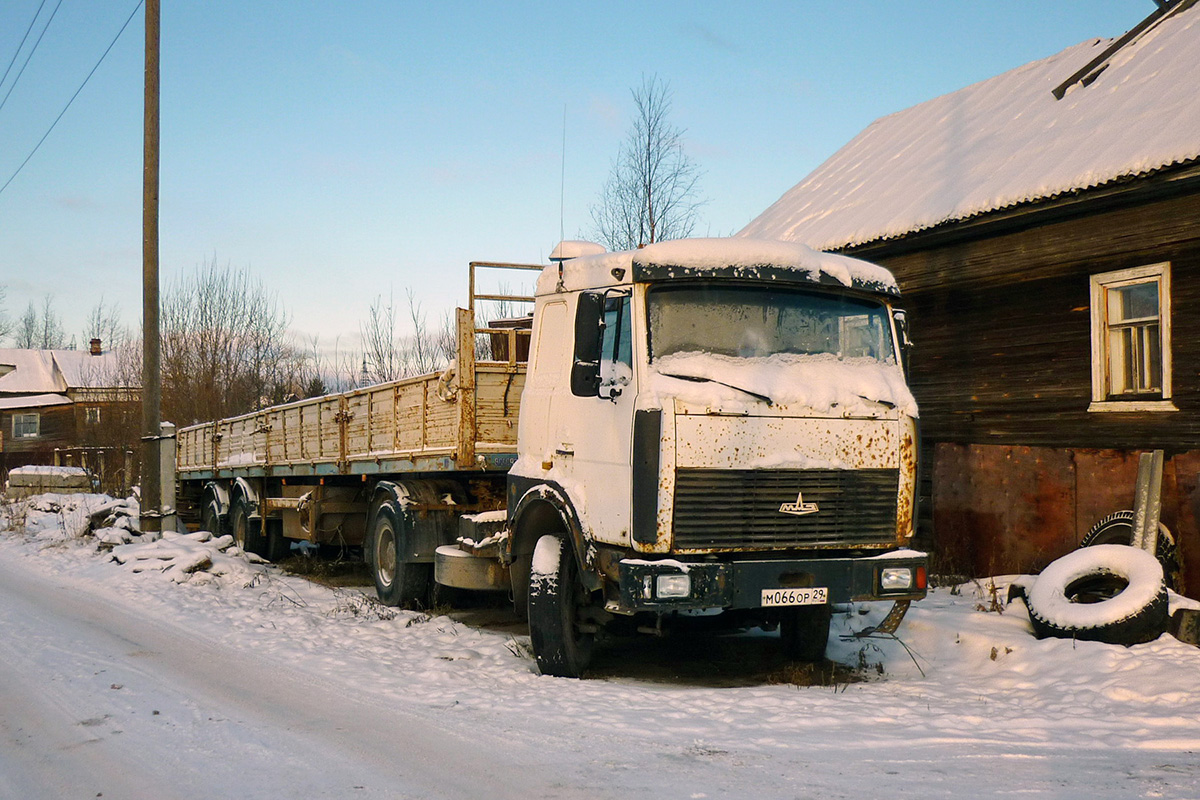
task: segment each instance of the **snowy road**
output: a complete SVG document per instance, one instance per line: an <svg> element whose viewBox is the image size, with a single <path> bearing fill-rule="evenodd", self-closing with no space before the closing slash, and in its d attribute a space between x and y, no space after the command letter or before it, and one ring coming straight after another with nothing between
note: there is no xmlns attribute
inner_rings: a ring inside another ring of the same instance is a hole
<svg viewBox="0 0 1200 800"><path fill-rule="evenodd" d="M543 764L518 763L530 755L480 735L471 740L431 725L428 719L370 699L349 697L337 682L204 640L171 621L156 619L69 585L67 580L32 577L0 561L0 667L5 678L0 683L0 798L104 797L108 798L317 797L582 797L586 794L561 785Z"/></svg>
<svg viewBox="0 0 1200 800"><path fill-rule="evenodd" d="M373 608L354 594L317 586L272 570L176 583L157 571L136 574L96 553L94 543L42 532L0 535L0 800L73 797L140 798L428 797L433 798L804 798L913 797L1200 798L1200 650L1167 638L1131 648L1034 639L1019 604L1002 614L988 608L987 592L940 590L913 609L900 632L925 674L898 643L831 641L831 655L846 664L879 665L885 676L867 683L807 688L761 682L728 688L625 678L611 656L600 680L574 681L536 676L519 635L473 628L446 618ZM752 663L773 643L759 636L702 641ZM671 639L632 645L657 660L681 657ZM881 610L834 617L842 631L867 625Z"/></svg>

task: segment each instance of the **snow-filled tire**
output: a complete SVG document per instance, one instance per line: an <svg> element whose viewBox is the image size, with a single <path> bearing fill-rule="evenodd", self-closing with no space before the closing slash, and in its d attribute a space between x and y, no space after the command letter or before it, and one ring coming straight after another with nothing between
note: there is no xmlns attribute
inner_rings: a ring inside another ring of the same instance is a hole
<svg viewBox="0 0 1200 800"><path fill-rule="evenodd" d="M368 542L371 570L380 602L389 606L412 606L427 607L433 574L433 564L412 562L405 557L411 551L410 540L411 533L404 516L392 502L384 502L376 512Z"/></svg>
<svg viewBox="0 0 1200 800"><path fill-rule="evenodd" d="M579 609L586 601L574 557L564 540L556 535L542 535L536 544L532 560L528 601L528 615L531 644L539 670L544 675L579 679L590 664L595 634L579 631Z"/></svg>
<svg viewBox="0 0 1200 800"><path fill-rule="evenodd" d="M832 609L829 604L817 606L803 606L785 610L780 620L780 630L781 650L784 657L790 660L813 663L818 663L824 660L831 626Z"/></svg>
<svg viewBox="0 0 1200 800"><path fill-rule="evenodd" d="M1081 541L1079 547L1085 547L1103 544L1112 544L1133 545L1133 535L1134 512L1130 510L1121 510L1108 515L1095 523ZM1179 591L1181 584L1181 570L1177 545L1173 536L1168 528L1160 522L1156 544L1156 557L1163 567L1165 583L1170 590Z"/></svg>
<svg viewBox="0 0 1200 800"><path fill-rule="evenodd" d="M246 552L265 558L267 554L267 542L262 530L261 521L252 517L253 504L245 499L240 498L234 502L230 515L230 532L237 546Z"/></svg>
<svg viewBox="0 0 1200 800"><path fill-rule="evenodd" d="M1027 604L1035 635L1039 638L1056 637L1128 645L1152 641L1165 632L1168 622L1168 597L1160 563L1146 551L1126 545L1100 544L1077 550L1051 563L1037 578L1027 595Z"/></svg>

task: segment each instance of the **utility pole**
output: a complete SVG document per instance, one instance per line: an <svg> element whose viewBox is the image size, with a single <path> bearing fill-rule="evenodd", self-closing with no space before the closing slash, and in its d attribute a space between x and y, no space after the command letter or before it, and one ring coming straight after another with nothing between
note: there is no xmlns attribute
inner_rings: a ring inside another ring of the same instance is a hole
<svg viewBox="0 0 1200 800"><path fill-rule="evenodd" d="M161 418L161 383L159 317L159 249L158 232L159 210L159 43L160 15L159 0L145 0L144 152L143 211L143 356L142 411L141 526L143 534L162 531Z"/></svg>

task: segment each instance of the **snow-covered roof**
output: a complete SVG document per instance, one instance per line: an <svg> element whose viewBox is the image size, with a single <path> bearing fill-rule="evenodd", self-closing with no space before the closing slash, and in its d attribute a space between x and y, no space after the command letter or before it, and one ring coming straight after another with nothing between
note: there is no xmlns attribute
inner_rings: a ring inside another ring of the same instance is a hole
<svg viewBox="0 0 1200 800"><path fill-rule="evenodd" d="M719 277L785 281L851 287L861 290L899 295L894 276L886 269L855 258L816 251L802 244L777 240L742 238L700 238L660 242L635 250L577 257L563 262L561 278L564 288L571 291L625 285L635 280L662 280L695 277ZM560 278L558 265L550 265L539 275L537 295L556 292Z"/></svg>
<svg viewBox="0 0 1200 800"><path fill-rule="evenodd" d="M70 350L0 349L0 394L30 394L61 393L73 388L88 387L111 387L124 385L119 379L118 356L110 351L96 356L85 350Z"/></svg>
<svg viewBox="0 0 1200 800"><path fill-rule="evenodd" d="M963 89L882 118L873 123L737 234L800 241L819 249L836 249L900 236L1007 207L1050 198L1194 161L1200 156L1200 20L1200 9L1180 6L1112 54L1090 84L1075 83L1060 100L1052 92L1107 49L1114 40L1094 39Z"/></svg>
<svg viewBox="0 0 1200 800"><path fill-rule="evenodd" d="M56 365L53 356L53 351L45 350L13 349L0 349L0 365L16 368L0 376L0 393L6 394L27 393L54 393L66 391L68 386Z"/></svg>
<svg viewBox="0 0 1200 800"><path fill-rule="evenodd" d="M67 397L59 394L47 393L48 394L0 396L0 410L5 410L29 408L35 408L71 404L71 400Z"/></svg>

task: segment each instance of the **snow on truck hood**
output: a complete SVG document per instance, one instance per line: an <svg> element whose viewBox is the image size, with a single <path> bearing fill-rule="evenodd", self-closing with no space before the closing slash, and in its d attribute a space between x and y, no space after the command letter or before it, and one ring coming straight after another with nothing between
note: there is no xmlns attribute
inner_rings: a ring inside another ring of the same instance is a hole
<svg viewBox="0 0 1200 800"><path fill-rule="evenodd" d="M866 358L842 360L831 354L811 355L777 354L765 357L743 358L697 352L671 354L657 359L651 366L648 394L679 399L685 402L713 406L732 401L745 403L768 402L774 406L801 406L818 415L849 416L880 416L880 406L915 418L919 410L899 366Z"/></svg>
<svg viewBox="0 0 1200 800"><path fill-rule="evenodd" d="M851 288L899 297L899 290L893 275L885 268L851 257L816 251L803 244L765 239L700 238L660 242L635 250L578 257L565 261L562 268L562 289L573 291L628 284L636 280L655 280L714 277L807 283ZM559 288L559 266L553 265L540 272L536 291L537 295L554 294Z"/></svg>

